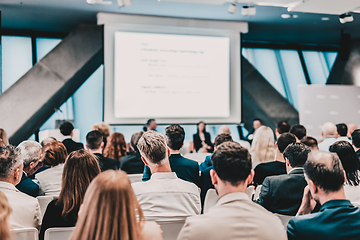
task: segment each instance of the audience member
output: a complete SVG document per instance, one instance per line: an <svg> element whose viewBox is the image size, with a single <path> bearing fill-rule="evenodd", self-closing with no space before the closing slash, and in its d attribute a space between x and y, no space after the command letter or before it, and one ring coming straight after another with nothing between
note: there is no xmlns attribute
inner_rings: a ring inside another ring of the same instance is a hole
<svg viewBox="0 0 360 240"><path fill-rule="evenodd" d="M65 147L61 142L55 141L46 145L43 149L43 155L41 160L44 165L49 167L51 167L41 172L36 174L35 177L38 181L40 185L40 195L45 195L58 196L61 190L62 178L64 163L68 155Z"/></svg>
<svg viewBox="0 0 360 240"><path fill-rule="evenodd" d="M305 179L303 166L306 161L311 150L306 146L300 143L292 143L284 150L284 157L286 160L286 166L287 174L267 177L265 179L261 188L260 197L255 201L271 212L285 215L291 215L295 216L300 206L304 189L307 184Z"/></svg>
<svg viewBox="0 0 360 240"><path fill-rule="evenodd" d="M209 153L213 152L213 145L211 141L211 137L209 133L207 132L206 131L206 126L205 122L202 122L202 121L197 124L197 133L193 135L193 139L195 151L198 152L209 152Z"/></svg>
<svg viewBox="0 0 360 240"><path fill-rule="evenodd" d="M305 136L300 142L305 145L309 147L312 150L310 151L315 151L319 150L318 143L318 141L314 138L309 136Z"/></svg>
<svg viewBox="0 0 360 240"><path fill-rule="evenodd" d="M53 137L49 137L47 138L42 141L40 142L42 143L40 143L43 148L46 144L47 144L54 141L57 141L57 139Z"/></svg>
<svg viewBox="0 0 360 240"><path fill-rule="evenodd" d="M346 200L343 187L346 177L341 163L337 155L332 153L318 151L311 154L304 167L306 178L308 185L305 189L301 206L296 217L291 219L287 227L288 240L299 239L315 240L322 239L332 240L339 239L360 239L360 209L352 205L349 200ZM317 202L321 203L321 208L319 212L311 213Z"/></svg>
<svg viewBox="0 0 360 240"><path fill-rule="evenodd" d="M141 161L141 156L138 150L137 145L138 142L141 137L144 133L145 132L141 131L133 134L131 138L130 145L132 151L126 156L122 157L120 164L120 169L124 171L128 174L142 174L144 170L144 164L142 160Z"/></svg>
<svg viewBox="0 0 360 240"><path fill-rule="evenodd" d="M64 136L64 140L62 142L66 148L66 149L69 155L72 151L75 151L80 149L84 149L84 147L82 143L75 142L72 138L73 136L73 131L74 127L72 123L69 122L65 122L61 124L60 129L61 134Z"/></svg>
<svg viewBox="0 0 360 240"><path fill-rule="evenodd" d="M360 129L356 129L358 130L354 130L352 134L351 133L352 144L356 153L360 160Z"/></svg>
<svg viewBox="0 0 360 240"><path fill-rule="evenodd" d="M23 163L19 151L14 147L8 144L7 146L0 148L0 192L4 193L12 210L12 213L10 219L10 224L12 228L24 228L33 227L38 228L41 224L41 215L39 203L37 199L30 196L19 191L15 187L20 181L22 176L23 168Z"/></svg>
<svg viewBox="0 0 360 240"><path fill-rule="evenodd" d="M144 132L149 131L156 131L157 125L156 121L154 120L156 119L148 119L148 120L145 127L143 128Z"/></svg>
<svg viewBox="0 0 360 240"><path fill-rule="evenodd" d="M329 150L330 145L331 145L337 141L336 138L337 134L337 130L336 125L330 122L328 122L324 124L322 128L322 133L323 141L317 146L319 146L319 150L322 151L328 152Z"/></svg>
<svg viewBox="0 0 360 240"><path fill-rule="evenodd" d="M346 124L342 123L336 125L337 131L337 141L346 141L350 143L351 143L351 140L347 137L348 129Z"/></svg>
<svg viewBox="0 0 360 240"><path fill-rule="evenodd" d="M171 170L176 173L177 177L183 180L194 183L200 187L199 170L199 166L198 162L183 157L180 153L180 149L183 147L185 135L185 131L181 126L177 124L169 125L165 130L165 135L166 143L170 150L170 154L169 159ZM151 177L151 172L149 167L145 165L143 177L143 181L148 181Z"/></svg>
<svg viewBox="0 0 360 240"><path fill-rule="evenodd" d="M0 191L0 239L3 240L11 240L10 225L10 218L12 211L12 210L5 195L5 194Z"/></svg>
<svg viewBox="0 0 360 240"><path fill-rule="evenodd" d="M307 132L306 128L302 125L295 125L291 128L290 133L294 134L297 139L297 142L299 142L303 139L302 138L306 136Z"/></svg>
<svg viewBox="0 0 360 240"><path fill-rule="evenodd" d="M0 147L3 147L9 145L9 141L8 140L6 131L4 129L0 128Z"/></svg>
<svg viewBox="0 0 360 240"><path fill-rule="evenodd" d="M131 187L131 184L125 172L110 170L102 173L93 180L86 192L81 210L80 209L78 220L74 231L69 240L125 240L129 239L134 240L141 240L145 239L154 240L162 240L162 232L159 225L153 222L145 222L142 210Z"/></svg>
<svg viewBox="0 0 360 240"><path fill-rule="evenodd" d="M36 197L39 195L40 186L33 181L27 176L34 174L42 165L41 161L40 163L41 146L38 142L34 141L24 141L19 144L17 148L20 152L20 155L24 165L22 177L20 183L16 187L18 190L31 196Z"/></svg>
<svg viewBox="0 0 360 240"><path fill-rule="evenodd" d="M354 131L359 128L357 126L357 125L353 123L349 123L351 124L347 124L348 130L347 136L350 140L351 136L351 135L353 132Z"/></svg>
<svg viewBox="0 0 360 240"><path fill-rule="evenodd" d="M287 146L291 144L296 142L296 139L294 135L288 132L285 132L278 137L278 141L275 144L276 151L275 160L267 163L262 163L256 166L254 170L255 171L254 182L255 185L261 185L266 177L271 176L277 175L286 174L286 167L285 160L283 154L283 153Z"/></svg>
<svg viewBox="0 0 360 240"><path fill-rule="evenodd" d="M263 126L262 120L258 118L257 118L253 120L253 129L250 131L249 132L246 138L250 141L252 141L254 139L254 135L257 129L258 129L262 126Z"/></svg>
<svg viewBox="0 0 360 240"><path fill-rule="evenodd" d="M39 239L43 240L45 231L49 228L58 227L74 227L78 217L79 210L84 198L85 193L90 183L100 172L100 168L96 158L94 155L85 150L81 149L70 153L65 163L62 178L62 188L59 197L50 202L46 210L44 215L40 232Z"/></svg>
<svg viewBox="0 0 360 240"><path fill-rule="evenodd" d="M225 133L230 135L231 137L231 132L229 127L226 125L222 125L219 129L219 134ZM241 146L249 150L251 146L249 142L248 141L240 140L237 142L240 143ZM210 161L210 157L209 155L209 159Z"/></svg>
<svg viewBox="0 0 360 240"><path fill-rule="evenodd" d="M95 130L96 131L90 131L86 136L86 148L97 157L101 171L105 171L110 169L114 170L118 170L119 168L119 164L118 160L110 158L105 157L102 153L104 147L103 136L100 132Z"/></svg>
<svg viewBox="0 0 360 240"><path fill-rule="evenodd" d="M224 239L228 240L251 239L257 239L262 240L271 239L278 240L286 238L283 226L278 218L260 206L252 202L246 194L247 186L251 184L254 173L252 169L251 158L249 152L238 143L231 142L227 142L220 145L214 153L212 159L214 168L211 172L211 180L217 191L219 199L215 206L210 209L211 210L203 215L186 218L186 222L178 237L178 240L194 240L200 239L215 240Z"/></svg>
<svg viewBox="0 0 360 240"><path fill-rule="evenodd" d="M110 135L110 129L109 125L102 122L92 125L92 131L99 131L103 137L104 146L103 149L105 148L107 144L108 138Z"/></svg>
<svg viewBox="0 0 360 240"><path fill-rule="evenodd" d="M122 157L127 155L127 144L125 140L125 138L123 134L118 132L114 132L110 137L107 145L104 150L104 156L110 158L118 160L119 164L120 164Z"/></svg>
<svg viewBox="0 0 360 240"><path fill-rule="evenodd" d="M275 158L275 147L274 134L270 127L262 126L256 130L256 133L252 142L252 145L250 151L252 157L252 161L253 167L254 169L258 164L273 161Z"/></svg>
<svg viewBox="0 0 360 240"><path fill-rule="evenodd" d="M167 146L165 138L161 134L154 131L148 131L141 137L138 143L138 147L145 165L149 167L152 174L151 179L146 182L133 183L132 186L142 209L146 220L159 221L182 220L189 216L193 215L200 214L201 210L199 190L196 185L178 178L175 173L171 171L169 160L170 150Z"/></svg>
<svg viewBox="0 0 360 240"><path fill-rule="evenodd" d="M347 199L351 201L352 204L356 206L360 206L360 161L351 144L346 141L339 141L330 146L329 151L337 154L339 158L346 173L346 182L344 186L345 195Z"/></svg>
<svg viewBox="0 0 360 240"><path fill-rule="evenodd" d="M286 121L281 121L277 124L277 128L275 130L276 139L277 139L284 133L290 132L291 127L290 124Z"/></svg>

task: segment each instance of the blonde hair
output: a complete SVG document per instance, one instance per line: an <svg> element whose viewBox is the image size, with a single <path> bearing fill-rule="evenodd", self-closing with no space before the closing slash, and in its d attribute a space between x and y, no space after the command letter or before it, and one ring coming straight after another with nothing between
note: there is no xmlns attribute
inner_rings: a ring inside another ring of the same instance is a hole
<svg viewBox="0 0 360 240"><path fill-rule="evenodd" d="M92 125L92 130L96 130L100 132L103 136L107 138L108 137L110 136L110 129L109 125L102 122Z"/></svg>
<svg viewBox="0 0 360 240"><path fill-rule="evenodd" d="M0 147L1 147L9 145L9 141L8 140L6 131L2 128L0 128Z"/></svg>
<svg viewBox="0 0 360 240"><path fill-rule="evenodd" d="M167 147L165 138L162 134L155 131L147 131L149 132L145 132L139 140L137 146L140 153L144 158L154 164L161 165L163 162L167 157Z"/></svg>
<svg viewBox="0 0 360 240"><path fill-rule="evenodd" d="M258 163L269 162L274 160L275 158L275 145L274 134L271 128L264 126L262 126L256 130L254 136L254 137L250 151L252 158L252 159L255 164Z"/></svg>
<svg viewBox="0 0 360 240"><path fill-rule="evenodd" d="M141 239L141 232L144 225L144 219L142 210L138 202L135 194L132 188L130 181L125 172L121 171L108 170L100 174L93 180L85 194L83 205L79 213L79 217L74 231L69 240L137 240Z"/></svg>
<svg viewBox="0 0 360 240"><path fill-rule="evenodd" d="M11 239L10 230L9 220L12 210L5 195L5 194L0 191L0 239L3 240L9 240Z"/></svg>

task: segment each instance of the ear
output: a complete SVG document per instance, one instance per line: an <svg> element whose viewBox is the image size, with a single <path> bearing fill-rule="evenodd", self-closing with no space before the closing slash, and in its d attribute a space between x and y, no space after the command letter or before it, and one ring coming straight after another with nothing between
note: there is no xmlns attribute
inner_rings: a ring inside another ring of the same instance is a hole
<svg viewBox="0 0 360 240"><path fill-rule="evenodd" d="M289 159L285 157L286 165L286 166L290 166Z"/></svg>
<svg viewBox="0 0 360 240"><path fill-rule="evenodd" d="M103 149L105 144L104 143L103 141L100 146L101 149Z"/></svg>
<svg viewBox="0 0 360 240"><path fill-rule="evenodd" d="M280 133L278 131L278 128L276 128L275 131L276 133Z"/></svg>
<svg viewBox="0 0 360 240"><path fill-rule="evenodd" d="M344 183L347 182L347 178L345 170L343 170L344 176Z"/></svg>
<svg viewBox="0 0 360 240"><path fill-rule="evenodd" d="M86 149L89 150L91 149L89 147L86 143Z"/></svg>
<svg viewBox="0 0 360 240"><path fill-rule="evenodd" d="M219 178L216 172L212 169L211 168L210 173L211 181L214 186L218 185L218 180Z"/></svg>
<svg viewBox="0 0 360 240"><path fill-rule="evenodd" d="M170 150L170 149L171 148L167 147L168 156L170 156L171 155Z"/></svg>
<svg viewBox="0 0 360 240"><path fill-rule="evenodd" d="M251 184L252 184L254 176L255 173L253 169L251 169L251 171L249 175L246 180L246 184L247 186Z"/></svg>
<svg viewBox="0 0 360 240"><path fill-rule="evenodd" d="M275 146L275 148L278 149L278 143L276 141Z"/></svg>
<svg viewBox="0 0 360 240"><path fill-rule="evenodd" d="M20 180L22 177L22 173L23 173L20 168L16 168L14 172L14 177L16 180Z"/></svg>
<svg viewBox="0 0 360 240"><path fill-rule="evenodd" d="M149 165L147 161L146 161L144 157L141 156L141 158L145 165L148 166Z"/></svg>
<svg viewBox="0 0 360 240"><path fill-rule="evenodd" d="M317 186L313 183L313 181L309 179L308 181L308 185L310 189L310 192L315 194L318 193L319 190Z"/></svg>

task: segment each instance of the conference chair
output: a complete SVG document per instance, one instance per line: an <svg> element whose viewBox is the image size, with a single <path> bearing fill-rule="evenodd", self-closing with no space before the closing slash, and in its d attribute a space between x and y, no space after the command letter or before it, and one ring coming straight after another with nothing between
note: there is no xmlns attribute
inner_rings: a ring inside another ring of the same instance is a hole
<svg viewBox="0 0 360 240"><path fill-rule="evenodd" d="M262 185L258 185L256 188L254 193L253 200L257 200L259 197L261 190Z"/></svg>
<svg viewBox="0 0 360 240"><path fill-rule="evenodd" d="M75 227L63 227L59 228L50 228L46 230L44 236L44 240L68 240L70 237Z"/></svg>
<svg viewBox="0 0 360 240"><path fill-rule="evenodd" d="M176 240L185 222L185 220L181 220L177 221L170 221L160 222L162 221L157 222L160 226L163 232L163 239L166 240Z"/></svg>
<svg viewBox="0 0 360 240"><path fill-rule="evenodd" d="M131 183L140 182L142 181L143 174L129 174L127 175L130 180Z"/></svg>
<svg viewBox="0 0 360 240"><path fill-rule="evenodd" d="M205 161L205 158L209 155L211 154L209 153L187 153L189 154L185 154L184 157L198 162L200 164Z"/></svg>
<svg viewBox="0 0 360 240"><path fill-rule="evenodd" d="M11 230L11 240L38 240L38 234L39 234L37 229L35 228L22 228L20 229L15 229Z"/></svg>
<svg viewBox="0 0 360 240"><path fill-rule="evenodd" d="M41 213L41 217L42 219L44 215L47 207L50 202L54 199L54 196L38 196L37 198L39 202Z"/></svg>
<svg viewBox="0 0 360 240"><path fill-rule="evenodd" d="M218 200L218 196L215 189L209 189L206 194L204 202L204 207L203 211L204 213L208 212L211 207L215 206L215 205Z"/></svg>
<svg viewBox="0 0 360 240"><path fill-rule="evenodd" d="M284 215L275 213L276 216L279 217L286 231L288 223L293 216Z"/></svg>

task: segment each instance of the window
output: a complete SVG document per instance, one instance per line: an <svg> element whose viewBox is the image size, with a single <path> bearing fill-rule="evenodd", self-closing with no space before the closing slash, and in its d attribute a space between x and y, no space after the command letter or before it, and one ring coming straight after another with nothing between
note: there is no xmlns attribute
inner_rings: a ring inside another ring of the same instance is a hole
<svg viewBox="0 0 360 240"><path fill-rule="evenodd" d="M334 63L337 56L337 52L330 52L310 51L303 51L302 53L304 57L304 58L311 82L313 84L326 84L327 78L328 80L329 75Z"/></svg>

